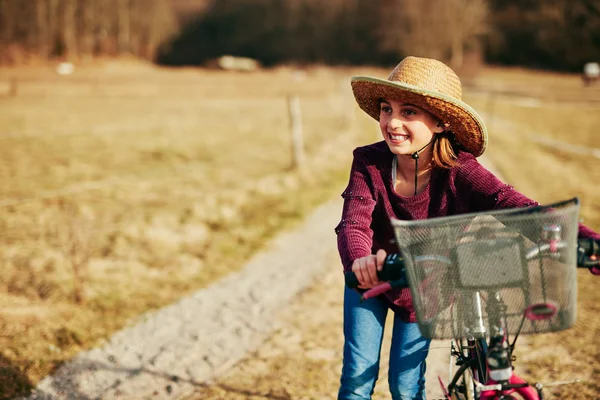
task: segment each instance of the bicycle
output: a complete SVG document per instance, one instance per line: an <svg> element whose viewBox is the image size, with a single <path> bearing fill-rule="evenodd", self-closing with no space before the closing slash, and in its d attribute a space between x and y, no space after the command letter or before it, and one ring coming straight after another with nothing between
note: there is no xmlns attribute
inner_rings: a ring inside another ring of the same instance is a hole
<svg viewBox="0 0 600 400"><path fill-rule="evenodd" d="M450 352L458 368L447 386L438 377L445 399L492 400L522 399L543 400L543 384L531 384L515 374L513 364L516 341L520 334L535 334L558 331L570 328L576 320L576 265L590 269L595 275L600 275L600 250L594 240L577 239L579 208L578 198L550 205L467 214L416 221L391 220L400 253L387 255L379 278L383 283L362 293L363 300L379 295L394 287L410 288L421 334L431 339L452 339ZM355 275L350 271L345 277L347 286L354 288L359 284ZM516 331L511 344L508 334Z"/></svg>

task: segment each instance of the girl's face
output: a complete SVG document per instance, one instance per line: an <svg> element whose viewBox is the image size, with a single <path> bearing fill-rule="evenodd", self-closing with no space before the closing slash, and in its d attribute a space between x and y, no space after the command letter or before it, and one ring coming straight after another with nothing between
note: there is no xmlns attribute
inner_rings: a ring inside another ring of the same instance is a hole
<svg viewBox="0 0 600 400"><path fill-rule="evenodd" d="M444 130L443 126L438 125L439 121L436 117L423 109L414 105L400 101L382 99L380 105L380 129L384 139L388 145L392 153L400 155L409 155L421 149L431 141L435 133L439 133Z"/></svg>

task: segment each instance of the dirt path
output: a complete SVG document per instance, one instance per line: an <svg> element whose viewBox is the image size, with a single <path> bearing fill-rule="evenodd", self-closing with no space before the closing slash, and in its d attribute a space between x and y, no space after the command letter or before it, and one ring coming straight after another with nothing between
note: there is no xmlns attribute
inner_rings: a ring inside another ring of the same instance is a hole
<svg viewBox="0 0 600 400"><path fill-rule="evenodd" d="M215 400L304 399L336 399L341 365L343 337L341 328L342 324L342 302L343 280L339 270L339 262L336 255L332 254L329 268L313 287L301 294L285 312L280 321L281 327L265 343L226 373L223 377L208 383L204 387L197 389L191 399ZM447 363L448 347L437 341L433 343L428 360L427 383L427 395L429 400L441 398L441 390L437 382L437 375L441 374L445 381L447 376ZM387 386L387 363L391 331L391 319L388 320L383 350L380 376L373 399L388 399Z"/></svg>

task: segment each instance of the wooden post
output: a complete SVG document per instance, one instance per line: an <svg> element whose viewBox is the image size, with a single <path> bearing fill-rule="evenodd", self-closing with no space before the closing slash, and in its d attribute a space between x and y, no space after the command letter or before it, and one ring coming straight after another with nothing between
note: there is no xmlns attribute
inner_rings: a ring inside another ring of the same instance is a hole
<svg viewBox="0 0 600 400"><path fill-rule="evenodd" d="M17 79L14 77L13 76L10 80L9 85L9 97L16 97L17 93Z"/></svg>
<svg viewBox="0 0 600 400"><path fill-rule="evenodd" d="M303 132L300 103L297 95L288 95L288 108L291 134L292 152L292 169L302 169L304 165L304 155Z"/></svg>

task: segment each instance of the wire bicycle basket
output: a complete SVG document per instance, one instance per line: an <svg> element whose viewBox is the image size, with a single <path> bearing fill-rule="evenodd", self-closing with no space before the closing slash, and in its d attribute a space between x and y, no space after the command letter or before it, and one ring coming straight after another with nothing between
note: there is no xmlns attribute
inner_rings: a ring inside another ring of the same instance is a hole
<svg viewBox="0 0 600 400"><path fill-rule="evenodd" d="M563 330L572 326L576 318L577 285L576 276L576 256L579 212L579 201L575 198L563 202L542 206L475 213L413 221L391 220L395 235L405 262L407 277L420 329L424 336L433 339L461 338L486 334L486 328L502 319L510 332L517 331L522 321L523 311L531 305L545 303L554 305L558 311L552 319L536 321L526 320L520 333L528 334ZM504 305L500 308L487 306L492 296Z"/></svg>

